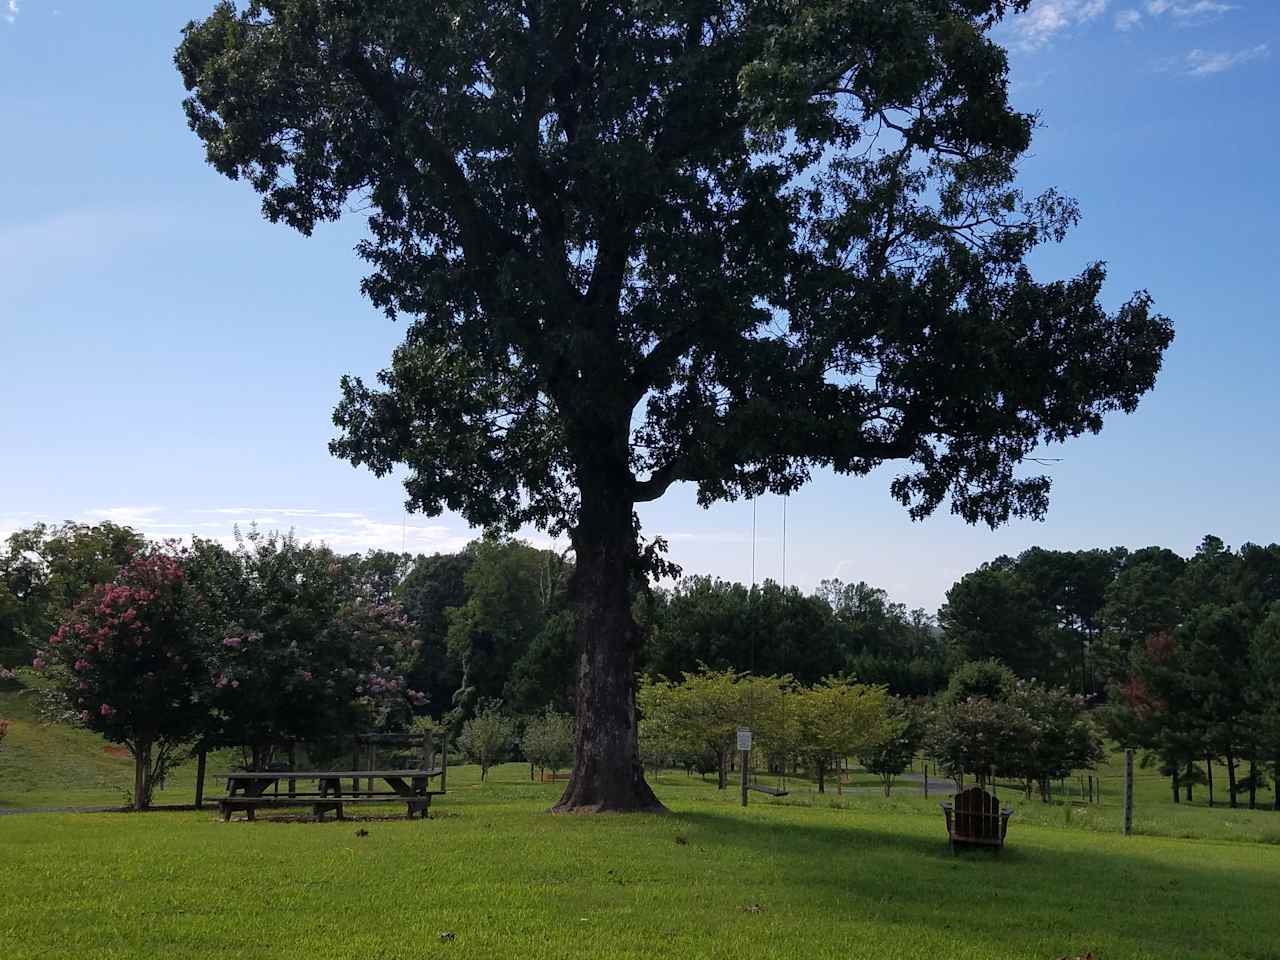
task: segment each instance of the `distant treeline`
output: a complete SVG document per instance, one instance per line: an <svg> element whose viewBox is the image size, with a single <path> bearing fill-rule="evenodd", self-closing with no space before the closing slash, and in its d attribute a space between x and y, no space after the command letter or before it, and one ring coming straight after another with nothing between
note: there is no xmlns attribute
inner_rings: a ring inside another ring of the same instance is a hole
<svg viewBox="0 0 1280 960"><path fill-rule="evenodd" d="M700 667L792 676L807 685L836 674L887 685L894 694L925 697L942 689L956 665L973 660L999 659L1018 675L1062 686L1095 699L1133 679L1135 654L1153 635L1173 631L1191 611L1206 603L1244 603L1255 621L1280 597L1280 547L1245 546L1235 553L1210 536L1190 560L1162 547L1057 551L1035 548L986 563L953 584L936 616L892 601L883 590L864 583L823 582L812 595L768 581L754 587L704 576L689 576L669 587L637 587L634 612L642 630L639 672L673 679ZM383 551L337 557L369 597L399 601L421 642L408 681L427 694L431 713L469 716L480 699L501 698L515 714L572 708L575 668L568 586L573 558L512 539L477 539L459 553L414 556ZM142 538L128 528L106 524L38 526L11 535L0 553L0 664L21 664L57 626L66 610L97 583L108 581ZM1224 581L1216 594L1202 583Z"/></svg>

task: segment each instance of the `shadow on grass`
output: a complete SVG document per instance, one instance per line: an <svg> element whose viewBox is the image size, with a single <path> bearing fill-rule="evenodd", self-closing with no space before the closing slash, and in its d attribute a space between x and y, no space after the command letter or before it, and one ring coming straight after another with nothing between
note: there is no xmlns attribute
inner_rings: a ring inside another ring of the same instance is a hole
<svg viewBox="0 0 1280 960"><path fill-rule="evenodd" d="M987 949L966 955L1002 957L1056 957L1092 949L1106 957L1225 957L1276 960L1271 947L1280 935L1278 911L1258 909L1265 903L1280 903L1280 854L1256 847L1114 839L1101 843L1092 835L1030 833L1023 838L1011 822L1008 844L1001 853L979 849L950 853L941 814L934 832L923 831L918 820L900 831L848 817L848 823L807 823L795 818L752 818L708 811L680 811L673 819L688 826L689 844L737 846L747 855L745 863L769 865L761 893L804 902L829 901L838 914L867 916L899 929L905 942L921 931ZM1131 851L1115 849L1129 842Z"/></svg>

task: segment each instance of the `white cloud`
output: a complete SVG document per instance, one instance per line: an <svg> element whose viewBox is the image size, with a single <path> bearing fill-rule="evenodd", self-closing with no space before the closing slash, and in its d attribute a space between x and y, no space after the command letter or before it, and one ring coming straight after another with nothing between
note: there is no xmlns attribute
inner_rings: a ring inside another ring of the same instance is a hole
<svg viewBox="0 0 1280 960"><path fill-rule="evenodd" d="M155 523L155 517L163 508L155 506L120 506L108 508L88 510L86 515L95 522L105 521L124 526L139 528Z"/></svg>
<svg viewBox="0 0 1280 960"><path fill-rule="evenodd" d="M1190 2L1176 2L1176 0L1150 0L1146 5L1147 13L1154 17L1162 16L1167 13L1177 20L1191 22L1217 17L1235 9L1234 5L1214 0L1190 0Z"/></svg>
<svg viewBox="0 0 1280 960"><path fill-rule="evenodd" d="M15 22L20 11L19 0L7 0L3 15L7 21L11 24Z"/></svg>
<svg viewBox="0 0 1280 960"><path fill-rule="evenodd" d="M1234 52L1219 52L1196 49L1189 52L1186 58L1187 73L1193 76L1207 76L1220 73L1249 62L1268 57L1270 53L1269 45L1264 43L1254 47Z"/></svg>
<svg viewBox="0 0 1280 960"><path fill-rule="evenodd" d="M1034 0L1028 10L1013 21L1019 48L1028 51L1039 50L1047 45L1059 34L1073 27L1085 24L1101 16L1107 7L1107 0Z"/></svg>
<svg viewBox="0 0 1280 960"><path fill-rule="evenodd" d="M1114 21L1115 29L1122 32L1127 32L1140 25L1142 19L1142 15L1140 11L1136 9L1127 9L1117 13Z"/></svg>

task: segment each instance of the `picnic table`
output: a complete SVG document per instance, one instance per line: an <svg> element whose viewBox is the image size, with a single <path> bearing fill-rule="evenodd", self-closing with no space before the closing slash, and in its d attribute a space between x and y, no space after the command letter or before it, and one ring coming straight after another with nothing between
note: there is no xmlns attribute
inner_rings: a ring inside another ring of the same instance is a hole
<svg viewBox="0 0 1280 960"><path fill-rule="evenodd" d="M447 765L431 769L319 771L237 771L217 776L227 782L226 795L218 800L224 821L228 821L235 810L245 811L247 820L254 820L257 808L310 805L318 819L323 820L326 813L333 810L339 819L344 819L344 805L352 803L405 803L409 819L427 815L432 797L444 794ZM316 784L313 789L299 789L298 781ZM440 789L431 789L431 780L440 777ZM380 789L374 781L381 781L386 789ZM351 781L344 793L343 780Z"/></svg>

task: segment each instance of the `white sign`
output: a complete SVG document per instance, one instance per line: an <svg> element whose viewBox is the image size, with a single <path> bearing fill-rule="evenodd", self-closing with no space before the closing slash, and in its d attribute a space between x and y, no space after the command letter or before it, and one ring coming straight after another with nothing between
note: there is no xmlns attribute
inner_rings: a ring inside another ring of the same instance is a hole
<svg viewBox="0 0 1280 960"><path fill-rule="evenodd" d="M750 751L752 748L752 733L751 729L741 727L737 729L737 747L739 751Z"/></svg>

